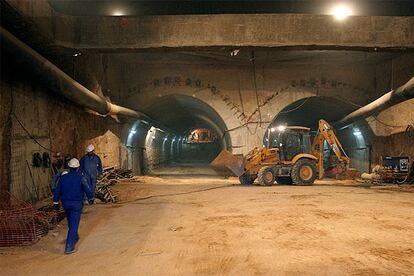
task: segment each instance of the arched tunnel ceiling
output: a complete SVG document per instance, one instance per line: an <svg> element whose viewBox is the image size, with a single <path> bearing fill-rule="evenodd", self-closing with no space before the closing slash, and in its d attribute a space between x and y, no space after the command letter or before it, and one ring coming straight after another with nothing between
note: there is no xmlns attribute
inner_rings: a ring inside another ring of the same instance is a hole
<svg viewBox="0 0 414 276"><path fill-rule="evenodd" d="M344 101L329 97L311 97L299 100L285 107L273 120L272 125L282 124L306 126L316 130L318 127L318 123L319 119L324 119L329 122L332 123L340 119L344 116L357 109L357 106Z"/></svg>
<svg viewBox="0 0 414 276"><path fill-rule="evenodd" d="M163 125L179 133L185 132L194 127L205 127L210 128L218 133L217 128L223 132L226 128L225 124L217 112L205 103L198 99L189 96L177 95L173 95L171 96L165 96L158 99L156 101L144 108L145 113Z"/></svg>

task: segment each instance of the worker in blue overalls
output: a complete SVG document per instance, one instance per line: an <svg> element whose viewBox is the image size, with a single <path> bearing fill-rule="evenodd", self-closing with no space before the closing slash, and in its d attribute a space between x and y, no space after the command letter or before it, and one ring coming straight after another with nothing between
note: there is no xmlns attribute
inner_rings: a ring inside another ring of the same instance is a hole
<svg viewBox="0 0 414 276"><path fill-rule="evenodd" d="M89 187L86 178L82 176L79 171L80 163L75 157L68 162L69 172L63 175L61 175L60 180L54 192L53 201L55 210L59 210L59 201L61 201L66 214L68 225L68 231L65 249L65 254L70 254L75 252L75 245L79 238L78 229L83 206L83 198L85 193L91 206L94 202L94 196Z"/></svg>
<svg viewBox="0 0 414 276"><path fill-rule="evenodd" d="M97 177L102 175L102 164L101 160L98 155L96 155L94 151L95 149L93 145L88 145L86 149L87 153L87 154L82 157L80 161L80 166L85 175L88 179L90 190L94 193L95 193Z"/></svg>

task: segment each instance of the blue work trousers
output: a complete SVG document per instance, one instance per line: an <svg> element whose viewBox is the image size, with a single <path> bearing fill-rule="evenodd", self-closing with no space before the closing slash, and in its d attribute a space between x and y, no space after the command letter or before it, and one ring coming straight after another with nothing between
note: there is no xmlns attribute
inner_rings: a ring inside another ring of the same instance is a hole
<svg viewBox="0 0 414 276"><path fill-rule="evenodd" d="M66 214L68 225L68 231L65 249L65 252L69 252L74 250L75 249L75 245L77 241L79 238L78 233L78 229L80 221L83 206L83 202L81 201L64 201L63 204L64 209Z"/></svg>
<svg viewBox="0 0 414 276"><path fill-rule="evenodd" d="M96 184L97 180L96 177L89 177L89 183L90 187L89 185L91 191L94 197L96 189Z"/></svg>
<svg viewBox="0 0 414 276"><path fill-rule="evenodd" d="M87 179L90 191L91 191L93 196L95 196L96 186L97 179L89 176L90 175L85 175L85 176ZM87 201L87 198L85 193L84 197L84 201Z"/></svg>

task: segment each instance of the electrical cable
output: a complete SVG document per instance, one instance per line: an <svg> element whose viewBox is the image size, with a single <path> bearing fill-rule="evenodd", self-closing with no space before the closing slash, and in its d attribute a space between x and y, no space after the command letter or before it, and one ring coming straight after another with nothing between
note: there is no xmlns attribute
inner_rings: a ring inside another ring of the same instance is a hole
<svg viewBox="0 0 414 276"><path fill-rule="evenodd" d="M172 193L168 194L150 195L148 196L135 199L129 201L121 202L122 204L127 203L135 203L139 201L148 200L148 199L166 197L173 196L184 195L188 194L204 192L213 190L218 189L226 188L235 186L235 184L227 184L225 185L217 186L200 189L191 191Z"/></svg>
<svg viewBox="0 0 414 276"><path fill-rule="evenodd" d="M31 139L42 148L45 150L49 151L53 153L58 153L57 151L53 151L53 150L42 145L27 129L23 124L18 118L14 112L11 113L16 120L29 137Z"/></svg>
<svg viewBox="0 0 414 276"><path fill-rule="evenodd" d="M258 92L257 86L256 69L255 60L255 56L254 51L252 51L251 58L253 73L253 77L255 92L256 100L259 116L259 123L260 127L262 123L261 109L260 108ZM257 128L256 129L257 131Z"/></svg>
<svg viewBox="0 0 414 276"><path fill-rule="evenodd" d="M306 102L312 97L309 97L307 98L298 106L292 109L286 111L282 111L277 114L284 114L292 112L297 110L302 107L302 106L306 104Z"/></svg>
<svg viewBox="0 0 414 276"><path fill-rule="evenodd" d="M378 116L372 116L376 121L385 126L393 128L399 128L406 127L407 129L411 127L412 129L412 126L410 125L391 125L382 121L381 120L376 117Z"/></svg>

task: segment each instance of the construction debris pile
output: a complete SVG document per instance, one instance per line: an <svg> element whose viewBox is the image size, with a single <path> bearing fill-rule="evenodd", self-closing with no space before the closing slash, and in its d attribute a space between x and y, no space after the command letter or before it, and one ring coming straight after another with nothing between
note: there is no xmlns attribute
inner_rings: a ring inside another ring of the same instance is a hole
<svg viewBox="0 0 414 276"><path fill-rule="evenodd" d="M36 236L39 238L45 236L48 232L56 227L59 222L65 218L65 213L62 207L59 211L54 210L52 203L47 205L35 211L34 215L34 219Z"/></svg>
<svg viewBox="0 0 414 276"><path fill-rule="evenodd" d="M95 197L106 203L110 202L114 203L116 200L117 194L114 194L111 190L111 186L118 184L120 180L125 179L129 179L133 177L132 171L127 169L120 169L113 167L107 167L103 169L103 176L97 180L97 184L96 188Z"/></svg>
<svg viewBox="0 0 414 276"><path fill-rule="evenodd" d="M0 194L0 247L5 247L27 245L33 244L39 240L39 238L46 235L48 231L56 227L58 222L65 217L63 210L56 212L51 204L48 205L38 210L35 210L32 205L16 198L8 192L4 192Z"/></svg>

